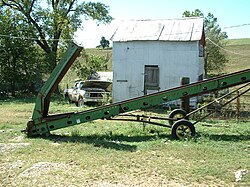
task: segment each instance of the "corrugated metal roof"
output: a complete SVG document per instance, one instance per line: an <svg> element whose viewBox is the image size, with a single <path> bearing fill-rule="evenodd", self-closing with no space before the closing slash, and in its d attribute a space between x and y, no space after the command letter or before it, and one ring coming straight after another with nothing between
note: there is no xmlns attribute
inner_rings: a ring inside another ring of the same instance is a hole
<svg viewBox="0 0 250 187"><path fill-rule="evenodd" d="M196 41L201 39L203 30L203 18L184 18L186 19L164 20L143 20L123 21L121 25L117 29L110 40L114 41L128 41L149 40L172 41Z"/></svg>

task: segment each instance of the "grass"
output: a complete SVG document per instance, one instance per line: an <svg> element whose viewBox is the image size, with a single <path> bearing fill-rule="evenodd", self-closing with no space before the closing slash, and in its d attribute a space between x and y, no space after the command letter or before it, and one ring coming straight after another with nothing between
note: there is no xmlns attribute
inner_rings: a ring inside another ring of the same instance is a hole
<svg viewBox="0 0 250 187"><path fill-rule="evenodd" d="M250 61L249 63L250 55L250 38L245 38L247 39L234 39L228 40L227 45L225 48L227 50L226 52L227 58L228 56L229 61L226 65L223 71L225 72L223 73L231 73L242 70L249 69L250 69ZM246 103L249 109L249 92L246 94L248 97L241 97L241 102ZM233 102L236 106L235 102L237 101Z"/></svg>
<svg viewBox="0 0 250 187"><path fill-rule="evenodd" d="M34 98L29 100L5 101L1 103L0 114L0 178L2 186L118 186L250 186L250 173L244 175L240 182L235 182L234 172L243 169L250 170L250 163L249 159L250 151L250 143L249 138L250 130L249 121L237 122L233 120L229 121L209 120L202 122L196 126L197 134L195 139L184 141L173 141L170 136L170 129L147 125L144 131L141 124L126 122L99 120L84 124L54 131L50 137L28 138L20 132L25 127L34 107ZM72 105L66 105L64 101L57 100L51 103L51 113L64 112L71 110L80 110Z"/></svg>
<svg viewBox="0 0 250 187"><path fill-rule="evenodd" d="M234 71L237 70L245 69L250 68L249 64L246 60L249 58L250 42L250 38L247 38L243 39L232 39L228 40L225 49L229 51L225 51L229 61L230 62L226 65L225 70L227 72L231 72L228 70L231 70L231 66L229 65L234 65L235 67Z"/></svg>
<svg viewBox="0 0 250 187"><path fill-rule="evenodd" d="M250 45L250 38L244 38L240 39L231 39L227 40L227 45Z"/></svg>
<svg viewBox="0 0 250 187"><path fill-rule="evenodd" d="M140 123L99 120L80 125L53 131L50 137L28 138L19 131L25 128L34 107L35 98L27 98L25 99L11 99L0 102L0 186L99 186L119 186L123 187L138 186L235 186L250 186L250 132L249 119L232 120L224 120L208 119L196 125L197 136L193 139L182 141L171 140L171 129L147 125L145 129ZM224 71L229 73L249 68L250 38L240 40L229 40L226 49L234 53L228 53L229 61ZM60 98L55 98L51 104L49 113L57 113L84 110L89 108L80 109L68 104ZM249 172L243 176L241 181L235 182L235 172L245 169ZM71 70L63 81L64 85L77 78ZM107 51L97 50L89 50L94 54L102 52L104 56ZM164 113L160 115L166 116L168 114Z"/></svg>

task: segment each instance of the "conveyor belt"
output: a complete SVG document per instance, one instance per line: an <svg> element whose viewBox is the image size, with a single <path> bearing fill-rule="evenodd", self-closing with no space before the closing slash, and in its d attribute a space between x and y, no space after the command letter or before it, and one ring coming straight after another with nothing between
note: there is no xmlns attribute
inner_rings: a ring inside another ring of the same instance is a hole
<svg viewBox="0 0 250 187"><path fill-rule="evenodd" d="M250 81L250 69L245 70L234 73L225 75L207 80L198 82L183 86L166 90L160 92L147 95L104 106L99 107L81 112L73 113L62 114L49 116L43 118L41 123L37 125L33 125L32 130L33 128L32 134L36 134L45 131L45 132L83 123L98 119L108 119L122 113L131 111L139 109L143 109L158 105L162 103L172 101L184 97L191 97L213 91L223 89L234 86L242 84ZM38 132L34 129L39 129Z"/></svg>
<svg viewBox="0 0 250 187"><path fill-rule="evenodd" d="M250 81L250 69L245 70L221 76L187 85L182 86L135 98L104 106L98 107L93 109L80 112L59 114L49 116L48 112L50 97L51 93L56 87L75 59L79 54L82 48L73 43L66 53L66 57L59 63L37 97L36 104L32 118L28 123L25 131L29 137L30 136L44 134L54 130L71 126L99 119L110 119L119 114L140 109L145 109L167 102L179 99L185 97L191 97L213 91L227 88L245 83Z"/></svg>

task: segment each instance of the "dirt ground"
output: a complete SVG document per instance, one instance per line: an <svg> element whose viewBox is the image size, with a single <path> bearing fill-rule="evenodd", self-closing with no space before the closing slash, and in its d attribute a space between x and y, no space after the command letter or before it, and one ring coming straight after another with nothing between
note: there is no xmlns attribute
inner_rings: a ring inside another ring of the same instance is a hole
<svg viewBox="0 0 250 187"><path fill-rule="evenodd" d="M127 175L121 176L117 175L116 179L112 180L99 180L91 179L85 180L86 176L86 169L82 168L74 163L75 162L64 164L66 163L52 162L39 162L27 167L28 164L21 160L17 158L17 160L13 162L0 163L0 175L8 173L8 177L3 179L1 186L33 186L42 187L46 186L57 187L63 186L74 187L82 186L101 187L156 187L160 186L175 187L182 187L205 186L225 186L225 182L221 181L215 184L190 183L183 181L177 181L173 179L169 180L155 172L150 175L152 176L140 176L142 177ZM9 152L22 148L30 144L21 142L22 138L18 137L14 139L18 142L14 143L0 143L0 153ZM109 175L111 169L107 168L107 173L103 173L103 175ZM15 169L22 169L22 172L15 174ZM175 160L176 163L182 163L184 160ZM61 144L56 144L57 147Z"/></svg>

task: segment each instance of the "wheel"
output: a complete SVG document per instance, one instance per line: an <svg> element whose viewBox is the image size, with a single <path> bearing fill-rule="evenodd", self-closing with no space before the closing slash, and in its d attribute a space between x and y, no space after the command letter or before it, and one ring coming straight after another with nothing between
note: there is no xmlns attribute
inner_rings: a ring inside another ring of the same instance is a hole
<svg viewBox="0 0 250 187"><path fill-rule="evenodd" d="M79 98L77 102L75 103L77 107L83 107L84 106L84 102L83 98Z"/></svg>
<svg viewBox="0 0 250 187"><path fill-rule="evenodd" d="M186 117L186 113L187 114L185 110L180 109L176 109L172 111L169 116L170 119L175 119L173 120L169 120L169 124L172 126L173 126L174 122L179 120L182 119L187 119L188 121L188 117Z"/></svg>
<svg viewBox="0 0 250 187"><path fill-rule="evenodd" d="M65 99L69 104L72 103L72 102L69 97L70 96L66 95L64 97Z"/></svg>
<svg viewBox="0 0 250 187"><path fill-rule="evenodd" d="M171 134L174 139L178 139L182 140L180 139L190 138L194 136L195 136L195 128L193 124L190 121L183 119L180 120L175 122L172 127L172 131Z"/></svg>

